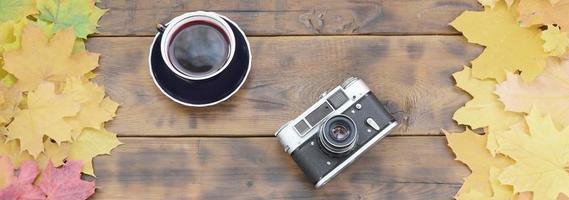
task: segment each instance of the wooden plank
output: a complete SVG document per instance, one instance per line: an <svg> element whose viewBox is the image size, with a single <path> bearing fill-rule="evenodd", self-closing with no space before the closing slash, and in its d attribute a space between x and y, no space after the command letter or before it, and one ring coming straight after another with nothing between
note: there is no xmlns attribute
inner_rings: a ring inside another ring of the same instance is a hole
<svg viewBox="0 0 569 200"><path fill-rule="evenodd" d="M111 10L101 20L100 35L147 35L154 34L157 23L165 22L180 14L190 11L200 10L215 11L228 16L242 26L246 33L252 35L279 35L352 34L396 34L457 34L455 30L447 25L464 10L480 10L481 6L474 0L406 0L402 1L384 0L362 1L341 1L325 0L317 1L295 0L163 0L159 1L151 0L103 0L98 5Z"/></svg>
<svg viewBox="0 0 569 200"><path fill-rule="evenodd" d="M161 94L149 75L147 63L148 48L153 38L94 38L88 41L88 47L91 51L102 53L101 64L96 81L104 85L111 97L122 104L119 109L117 118L108 124L109 129L123 135L187 136L230 135L271 136L281 125L297 116L316 101L321 93L336 86L349 76L359 76L364 80L395 116L402 125L392 134L401 135L419 135L440 134L440 129L459 130L452 118L452 113L467 101L469 96L453 86L454 82L451 75L479 54L480 48L468 45L463 38L456 36L423 36L385 37L381 36L337 37L250 37L254 57L250 76L241 90L233 97L224 103L208 108L189 108L177 104Z"/></svg>
<svg viewBox="0 0 569 200"><path fill-rule="evenodd" d="M463 177L468 174L468 169L453 159L453 155L447 148L444 136L430 137L391 137L383 140L322 189L316 190L304 178L301 171L274 138L121 138L125 144L116 149L111 157L98 157L95 161L98 189L94 199L274 199L450 199L460 187Z"/></svg>

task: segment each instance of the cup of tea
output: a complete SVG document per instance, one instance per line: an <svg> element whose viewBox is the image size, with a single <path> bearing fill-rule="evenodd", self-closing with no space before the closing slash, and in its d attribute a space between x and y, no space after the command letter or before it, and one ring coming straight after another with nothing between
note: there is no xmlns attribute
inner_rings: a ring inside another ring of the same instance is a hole
<svg viewBox="0 0 569 200"><path fill-rule="evenodd" d="M227 68L234 56L236 45L234 33L228 23L217 14L212 12L197 11L183 14L173 19L168 23L164 25L159 25L158 29L162 32L162 39L160 43L160 49L162 58L169 69L177 75L185 79L197 81L211 78L221 73Z"/></svg>
<svg viewBox="0 0 569 200"><path fill-rule="evenodd" d="M174 18L165 24L158 24L158 32L150 46L148 60L150 74L156 86L166 96L175 102L189 107L203 107L215 105L225 101L235 94L244 84L251 69L252 57L250 44L245 33L236 22L223 15L213 12L196 11L183 14Z"/></svg>

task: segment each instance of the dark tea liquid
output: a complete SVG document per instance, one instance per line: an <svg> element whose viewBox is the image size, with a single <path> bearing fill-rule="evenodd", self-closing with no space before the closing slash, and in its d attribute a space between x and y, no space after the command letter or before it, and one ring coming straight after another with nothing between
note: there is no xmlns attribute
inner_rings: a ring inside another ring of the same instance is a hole
<svg viewBox="0 0 569 200"><path fill-rule="evenodd" d="M214 24L203 21L193 21L179 28L178 32L174 34L174 38L169 46L169 56L172 63L180 72L195 77L202 77L207 76L221 69L227 60L229 53L229 42L228 37L221 28Z"/></svg>

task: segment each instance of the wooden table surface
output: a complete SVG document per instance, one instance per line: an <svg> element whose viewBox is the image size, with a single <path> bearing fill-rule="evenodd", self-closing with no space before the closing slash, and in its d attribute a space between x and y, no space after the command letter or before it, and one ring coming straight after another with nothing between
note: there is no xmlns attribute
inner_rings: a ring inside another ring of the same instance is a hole
<svg viewBox="0 0 569 200"><path fill-rule="evenodd" d="M466 43L465 39L447 24L464 10L482 10L475 0L359 0L331 1L281 0L103 0L98 5L111 10L101 20L100 32L88 41L88 50L102 54L101 63L96 81L104 85L109 95L121 104L116 119L108 124L108 129L117 133L125 144L114 150L112 156L102 156L95 159L98 189L93 199L396 199L451 199L461 185L462 179L469 170L454 160L439 129L458 131L462 130L451 118L453 112L468 100L469 96L453 86L452 74L478 55L483 49ZM172 102L155 87L148 72L148 49L155 31L155 25L185 12L197 10L215 11L230 17L244 29L251 43L253 57L251 74L242 89L233 97L222 104L207 108L188 108ZM387 106L401 124L395 131L322 189L316 190L304 178L300 170L274 137L275 130L314 103L322 92L337 85L349 76L360 76Z"/></svg>

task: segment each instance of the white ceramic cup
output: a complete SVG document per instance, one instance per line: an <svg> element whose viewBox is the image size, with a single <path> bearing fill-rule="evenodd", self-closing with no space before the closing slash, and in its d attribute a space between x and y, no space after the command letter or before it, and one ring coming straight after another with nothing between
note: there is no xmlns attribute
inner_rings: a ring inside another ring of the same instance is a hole
<svg viewBox="0 0 569 200"><path fill-rule="evenodd" d="M217 13L201 11L196 11L183 14L173 19L164 26L161 30L163 34L160 46L162 57L164 61L172 72L185 79L192 80L203 80L208 79L217 75L227 68L234 56L236 43L234 34L230 26ZM170 53L170 46L179 32L192 25L187 25L197 21L205 22L215 26L220 29L220 32L225 35L228 43L228 52L224 64L215 71L202 75L196 75L191 73L185 72L177 67L176 66L171 59Z"/></svg>

